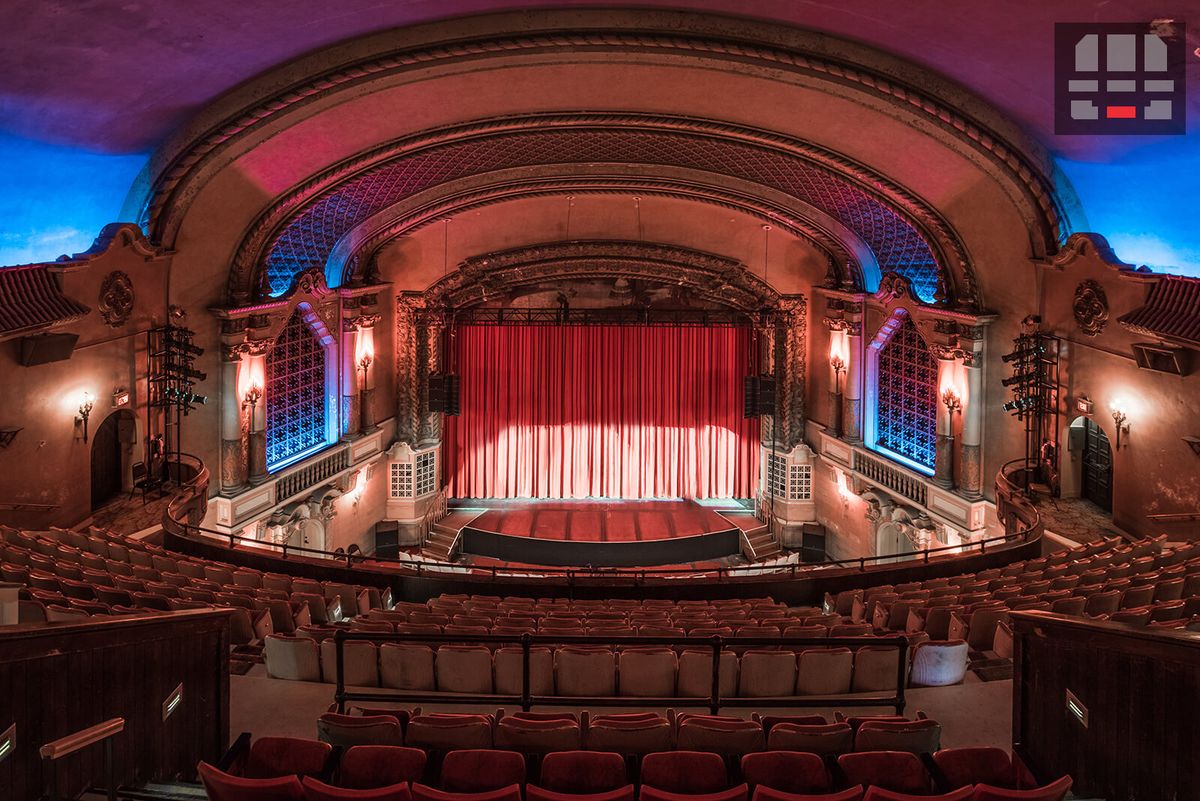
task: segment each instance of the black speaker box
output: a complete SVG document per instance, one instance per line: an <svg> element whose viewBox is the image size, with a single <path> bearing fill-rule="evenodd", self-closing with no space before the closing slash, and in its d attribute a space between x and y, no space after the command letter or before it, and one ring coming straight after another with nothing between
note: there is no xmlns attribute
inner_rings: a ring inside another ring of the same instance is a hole
<svg viewBox="0 0 1200 801"><path fill-rule="evenodd" d="M66 360L70 358L79 337L75 334L64 333L60 334L47 334L21 338L20 364L26 367Z"/></svg>
<svg viewBox="0 0 1200 801"><path fill-rule="evenodd" d="M448 416L460 416L460 385L459 376L454 374L436 374L429 376L429 406L431 412L440 412Z"/></svg>
<svg viewBox="0 0 1200 801"><path fill-rule="evenodd" d="M375 543L372 555L387 558L397 558L399 553L398 541L399 537L399 524L395 521L381 521L375 525Z"/></svg>
<svg viewBox="0 0 1200 801"><path fill-rule="evenodd" d="M772 375L752 375L744 377L743 394L743 412L745 418L774 414L775 396L775 381Z"/></svg>

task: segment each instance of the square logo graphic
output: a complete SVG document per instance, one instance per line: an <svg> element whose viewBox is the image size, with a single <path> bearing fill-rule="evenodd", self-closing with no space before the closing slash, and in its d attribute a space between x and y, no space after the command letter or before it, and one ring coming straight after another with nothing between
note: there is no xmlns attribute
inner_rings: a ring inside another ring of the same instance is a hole
<svg viewBox="0 0 1200 801"><path fill-rule="evenodd" d="M1057 23L1055 29L1055 133L1062 135L1155 135L1184 134L1186 130L1185 76L1186 41L1183 23L1172 23L1164 28L1146 23Z"/></svg>

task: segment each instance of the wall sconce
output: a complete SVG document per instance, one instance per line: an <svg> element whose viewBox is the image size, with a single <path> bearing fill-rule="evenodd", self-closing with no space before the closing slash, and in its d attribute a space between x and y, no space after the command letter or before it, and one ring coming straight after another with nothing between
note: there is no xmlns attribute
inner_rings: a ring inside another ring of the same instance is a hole
<svg viewBox="0 0 1200 801"><path fill-rule="evenodd" d="M962 403L960 398L952 387L948 387L941 393L941 399L952 419L955 412L960 412L962 408Z"/></svg>
<svg viewBox="0 0 1200 801"><path fill-rule="evenodd" d="M88 423L90 415L94 407L94 400L89 392L83 392L82 401L79 407L77 422L82 425L82 436L84 444L88 442Z"/></svg>
<svg viewBox="0 0 1200 801"><path fill-rule="evenodd" d="M1122 435L1128 436L1129 432L1129 426L1127 423L1127 415L1119 401L1112 404L1112 415L1116 429L1116 448L1118 451L1121 447Z"/></svg>
<svg viewBox="0 0 1200 801"><path fill-rule="evenodd" d="M846 368L845 360L839 355L833 355L830 359L830 364L835 373L835 378L834 393L840 393L840 377Z"/></svg>
<svg viewBox="0 0 1200 801"><path fill-rule="evenodd" d="M256 405L263 398L263 389L259 384L253 383L244 395L243 407L250 406L251 424L253 426L253 418Z"/></svg>

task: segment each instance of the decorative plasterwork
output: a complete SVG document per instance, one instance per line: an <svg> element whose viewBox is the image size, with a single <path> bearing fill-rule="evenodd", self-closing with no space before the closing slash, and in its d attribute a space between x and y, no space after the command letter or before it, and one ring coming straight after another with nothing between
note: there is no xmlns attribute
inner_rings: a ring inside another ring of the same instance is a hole
<svg viewBox="0 0 1200 801"><path fill-rule="evenodd" d="M375 213L414 194L467 175L516 166L604 162L648 164L699 169L758 184L798 198L838 220L865 241L875 254L881 270L903 271L926 284L937 274L936 294L931 284L928 293L953 305L976 306L979 300L975 278L961 242L935 210L882 176L838 154L775 133L707 120L640 114L548 114L484 121L418 134L338 164L289 192L255 222L239 247L230 276L229 292L234 299L248 299L253 275L264 267L276 282L285 280L295 271L323 265L342 235Z"/></svg>
<svg viewBox="0 0 1200 801"><path fill-rule="evenodd" d="M134 303L134 293L131 279L126 273L119 271L113 271L104 278L100 286L98 309L106 325L114 328L122 325L127 322L132 312Z"/></svg>
<svg viewBox="0 0 1200 801"><path fill-rule="evenodd" d="M848 88L890 108L911 115L985 157L991 170L1002 175L1023 194L1042 252L1051 252L1061 235L1061 214L1050 177L1024 149L981 120L980 114L966 111L925 89L915 75L906 80L868 62L866 51L838 57L845 50L803 31L739 20L736 25L685 14L630 12L627 29L611 22L585 23L582 13L560 16L547 12L522 18L521 32L516 34L512 18L498 17L500 33L446 31L443 41L428 41L343 61L300 80L276 80L274 93L264 92L222 118L212 117L200 135L178 151L156 176L140 219L158 241L172 241L192 192L187 185L225 147L303 106L361 85L410 72L435 73L438 67L497 58L536 57L567 52L612 54L623 58L677 56L703 61L707 69L758 70L827 82L831 91L845 93Z"/></svg>
<svg viewBox="0 0 1200 801"><path fill-rule="evenodd" d="M1040 263L1060 270L1065 268L1079 258L1092 255L1121 272L1139 271L1134 265L1122 262L1113 250L1105 237L1097 233L1079 232L1071 235L1053 257L1041 261Z"/></svg>
<svg viewBox="0 0 1200 801"><path fill-rule="evenodd" d="M470 306L507 293L510 288L555 279L582 279L616 277L673 282L688 286L700 296L747 314L779 306L781 297L777 292L737 261L695 250L646 242L624 241L573 241L551 243L488 254L465 260L456 271L434 285L424 295L424 306L458 308Z"/></svg>
<svg viewBox="0 0 1200 801"><path fill-rule="evenodd" d="M1108 323L1109 309L1106 292L1096 280L1088 279L1083 281L1077 286L1074 296L1072 309L1074 318L1081 332L1088 336L1096 336L1101 333Z"/></svg>

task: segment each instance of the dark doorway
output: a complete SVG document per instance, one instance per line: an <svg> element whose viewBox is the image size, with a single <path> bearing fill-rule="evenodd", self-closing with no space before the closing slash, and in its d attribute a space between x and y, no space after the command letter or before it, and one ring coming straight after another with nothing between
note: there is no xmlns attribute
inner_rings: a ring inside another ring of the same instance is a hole
<svg viewBox="0 0 1200 801"><path fill-rule="evenodd" d="M91 507L96 509L122 491L125 463L124 457L128 449L128 445L136 435L134 431L134 418L131 412L123 410L110 414L95 431L91 438Z"/></svg>
<svg viewBox="0 0 1200 801"><path fill-rule="evenodd" d="M1106 511L1112 511L1112 453L1108 438L1102 429L1090 419L1084 419L1084 432L1083 467L1081 485L1081 496L1091 501Z"/></svg>

